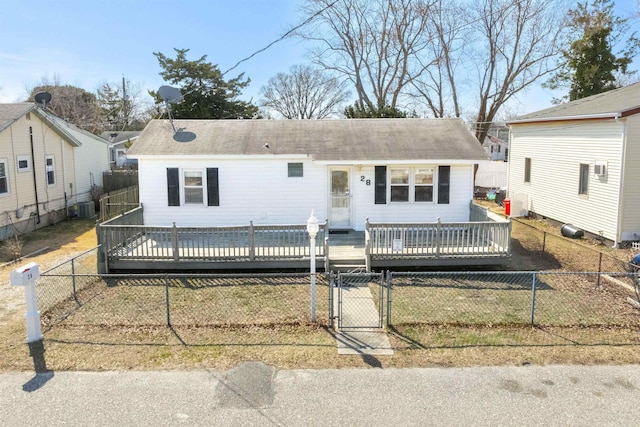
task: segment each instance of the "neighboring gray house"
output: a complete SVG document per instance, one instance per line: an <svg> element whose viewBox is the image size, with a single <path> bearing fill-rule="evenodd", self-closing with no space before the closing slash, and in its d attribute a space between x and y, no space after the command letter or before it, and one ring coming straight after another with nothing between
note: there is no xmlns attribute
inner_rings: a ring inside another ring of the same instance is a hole
<svg viewBox="0 0 640 427"><path fill-rule="evenodd" d="M133 144L141 132L139 131L106 131L101 134L102 139L108 140L110 144L109 148L110 152L110 163L112 167L117 167L119 168L136 164L136 160L128 159L127 154L127 150L130 145Z"/></svg>
<svg viewBox="0 0 640 427"><path fill-rule="evenodd" d="M488 160L486 153L466 126L459 119L355 119L351 120L175 120L174 125L178 132L174 134L172 124L165 120L152 120L126 155L138 160L140 201L144 208L144 224L203 227L245 224L299 224L305 222L312 210L319 219L328 218L330 228L364 230L366 218L379 222L469 222L474 186L474 165Z"/></svg>
<svg viewBox="0 0 640 427"><path fill-rule="evenodd" d="M592 96L519 117L509 123L511 129L508 190L514 216L531 213L573 225L585 231L615 242L640 241L640 82L623 88Z"/></svg>

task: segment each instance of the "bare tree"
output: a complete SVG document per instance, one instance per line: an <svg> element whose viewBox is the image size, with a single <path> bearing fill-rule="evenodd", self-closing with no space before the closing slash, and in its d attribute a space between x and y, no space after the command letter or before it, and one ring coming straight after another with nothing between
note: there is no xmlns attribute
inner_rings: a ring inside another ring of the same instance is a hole
<svg viewBox="0 0 640 427"><path fill-rule="evenodd" d="M36 84L29 90L28 101L34 101L35 95L40 92L49 92L52 96L51 101L47 104L47 108L52 111L55 115L88 131L94 133L99 133L102 129L102 124L96 100L96 96L82 88L66 84L63 84L59 76L55 75L53 81L45 77L42 78L41 82Z"/></svg>
<svg viewBox="0 0 640 427"><path fill-rule="evenodd" d="M470 37L470 32L461 19L465 14L463 6L450 0L438 0L431 8L428 17L431 29L428 47L423 53L416 58L424 72L412 79L412 96L421 99L436 118L451 116L460 117L461 109L458 92L464 84L459 68L465 53L464 49Z"/></svg>
<svg viewBox="0 0 640 427"><path fill-rule="evenodd" d="M314 53L314 62L347 77L354 85L359 105L374 110L382 106L396 108L403 92L412 79L420 75L428 65L418 63L413 59L427 47L429 38L428 13L433 0L306 0L302 8L311 16L318 14L315 20L315 26L306 27L306 31L300 35L316 42L320 45Z"/></svg>
<svg viewBox="0 0 640 427"><path fill-rule="evenodd" d="M470 14L467 21L474 34L472 46L476 53L470 57L473 61L473 67L478 70L476 85L478 98L475 135L481 144L484 140L491 123L502 106L514 96L557 68L554 60L559 54L564 31L562 2L554 0L482 0L468 9Z"/></svg>
<svg viewBox="0 0 640 427"><path fill-rule="evenodd" d="M143 128L149 118L150 102L145 102L141 84L133 83L123 77L121 83L103 83L97 90L97 101L102 119L105 124L106 130L137 130Z"/></svg>
<svg viewBox="0 0 640 427"><path fill-rule="evenodd" d="M307 65L295 65L290 68L289 73L280 73L269 79L267 85L261 88L261 106L274 110L286 119L322 119L338 112L341 104L347 100L350 94L345 88L344 83L320 70Z"/></svg>

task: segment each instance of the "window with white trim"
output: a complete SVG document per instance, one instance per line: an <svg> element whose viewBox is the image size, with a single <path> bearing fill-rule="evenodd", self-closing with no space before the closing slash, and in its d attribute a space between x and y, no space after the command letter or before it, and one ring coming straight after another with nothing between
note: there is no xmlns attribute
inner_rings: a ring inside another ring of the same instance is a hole
<svg viewBox="0 0 640 427"><path fill-rule="evenodd" d="M0 195L9 194L8 168L7 159L0 159Z"/></svg>
<svg viewBox="0 0 640 427"><path fill-rule="evenodd" d="M184 204L204 204L203 170L184 170L183 172Z"/></svg>
<svg viewBox="0 0 640 427"><path fill-rule="evenodd" d="M434 188L433 189L434 179L434 168L419 168L415 170L414 179L414 202L433 202Z"/></svg>
<svg viewBox="0 0 640 427"><path fill-rule="evenodd" d="M409 202L409 168L390 168L390 202Z"/></svg>
<svg viewBox="0 0 640 427"><path fill-rule="evenodd" d="M413 203L430 202L434 202L435 169L432 167L428 167L406 168L390 168L390 176L389 180L390 194L390 202L408 202Z"/></svg>
<svg viewBox="0 0 640 427"><path fill-rule="evenodd" d="M54 155L50 155L45 158L46 167L47 185L49 186L53 186L56 184L55 169Z"/></svg>
<svg viewBox="0 0 640 427"><path fill-rule="evenodd" d="M18 155L16 158L17 167L17 171L20 172L26 172L31 171L31 157L28 155Z"/></svg>

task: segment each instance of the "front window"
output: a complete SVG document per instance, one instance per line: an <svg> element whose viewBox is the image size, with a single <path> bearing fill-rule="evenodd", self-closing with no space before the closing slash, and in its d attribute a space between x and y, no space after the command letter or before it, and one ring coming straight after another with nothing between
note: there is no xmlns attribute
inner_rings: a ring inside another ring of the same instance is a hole
<svg viewBox="0 0 640 427"><path fill-rule="evenodd" d="M7 174L8 176L7 169L7 161L4 159L0 159L0 194L8 194L9 190L8 179Z"/></svg>
<svg viewBox="0 0 640 427"><path fill-rule="evenodd" d="M529 158L525 158L524 181L526 183L530 183L531 181L531 159Z"/></svg>
<svg viewBox="0 0 640 427"><path fill-rule="evenodd" d="M184 170L184 204L203 204L204 199L203 196L203 175L202 171L198 170Z"/></svg>
<svg viewBox="0 0 640 427"><path fill-rule="evenodd" d="M582 195L587 195L588 193L589 170L589 165L587 164L580 164L579 173L580 173L579 180L579 194Z"/></svg>
<svg viewBox="0 0 640 427"><path fill-rule="evenodd" d="M55 177L55 170L54 157L52 156L47 156L46 159L46 166L47 186L51 186L55 185L56 182Z"/></svg>
<svg viewBox="0 0 640 427"><path fill-rule="evenodd" d="M433 202L433 196L434 168L420 168L415 171L415 185L414 198L415 202Z"/></svg>
<svg viewBox="0 0 640 427"><path fill-rule="evenodd" d="M390 185L391 189L390 193L391 197L391 202L409 202L409 168L399 168L397 169L391 169L390 178Z"/></svg>

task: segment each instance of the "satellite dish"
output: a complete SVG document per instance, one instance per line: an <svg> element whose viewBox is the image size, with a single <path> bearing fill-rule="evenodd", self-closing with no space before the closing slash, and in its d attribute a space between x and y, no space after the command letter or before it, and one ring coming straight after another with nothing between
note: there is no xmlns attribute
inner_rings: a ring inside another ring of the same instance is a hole
<svg viewBox="0 0 640 427"><path fill-rule="evenodd" d="M46 104L51 101L52 97L51 93L45 92L38 92L34 97L35 102L42 105L43 108L46 108Z"/></svg>
<svg viewBox="0 0 640 427"><path fill-rule="evenodd" d="M164 102L169 103L175 103L180 102L183 98L182 94L178 88L171 87L171 86L164 85L159 88L158 93L160 97Z"/></svg>

